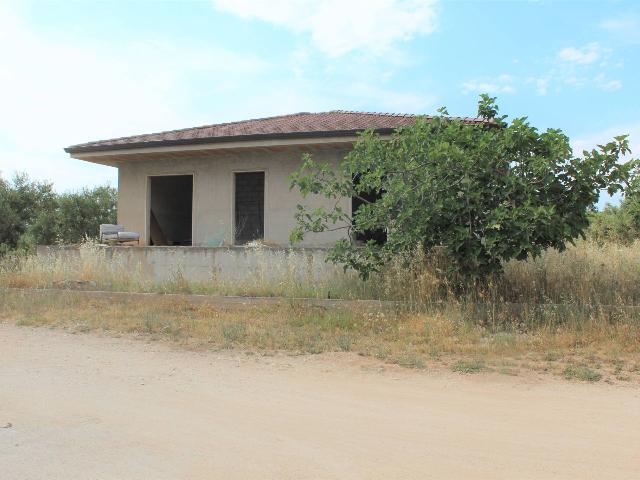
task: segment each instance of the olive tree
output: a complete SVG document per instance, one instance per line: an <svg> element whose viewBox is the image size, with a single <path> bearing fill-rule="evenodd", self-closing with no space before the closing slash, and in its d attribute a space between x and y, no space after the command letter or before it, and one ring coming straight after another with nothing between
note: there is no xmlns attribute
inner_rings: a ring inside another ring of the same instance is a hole
<svg viewBox="0 0 640 480"><path fill-rule="evenodd" d="M36 244L79 243L86 237L97 237L100 223L116 223L117 190L108 186L85 188L79 191L56 194L51 183L32 180L25 173L15 175L9 182L0 178L0 256L15 249L28 251L33 249Z"/></svg>

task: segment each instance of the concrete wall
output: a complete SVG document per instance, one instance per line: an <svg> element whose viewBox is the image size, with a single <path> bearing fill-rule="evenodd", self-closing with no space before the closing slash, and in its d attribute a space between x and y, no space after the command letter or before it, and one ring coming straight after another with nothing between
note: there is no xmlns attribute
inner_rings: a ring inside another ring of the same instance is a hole
<svg viewBox="0 0 640 480"><path fill-rule="evenodd" d="M189 281L204 282L218 280L222 281L267 279L276 281L284 279L291 280L323 281L341 274L342 268L325 261L327 249L318 248L283 248L261 247L257 248L241 247L180 247L158 246L147 247L127 246L106 246L89 250L76 246L37 246L37 256L61 261L70 266L82 263L84 255L89 255L88 261L114 270L126 272L131 275L141 275L145 278L161 281L170 280L178 274ZM101 258L96 259L96 255L104 255L105 263L101 264Z"/></svg>
<svg viewBox="0 0 640 480"><path fill-rule="evenodd" d="M149 175L194 174L193 211L193 246L215 246L222 240L228 245L233 244L234 172L249 171L265 171L265 177L265 242L277 245L289 245L289 235L295 224L294 216L298 203L314 207L324 206L331 208L334 202L316 196L303 199L296 190L289 191L290 182L288 178L301 164L302 151L298 148L288 148L278 152L265 152L247 151L235 153L212 152L203 157L144 160L130 160L119 164L119 184L118 223L123 224L127 230L139 232L142 236L141 243L147 244L149 219L148 215ZM346 234L344 229L333 232L309 235L301 245L308 247L329 246ZM324 151L314 152L314 158L337 166L347 151ZM338 203L346 212L350 211L351 199L345 198Z"/></svg>

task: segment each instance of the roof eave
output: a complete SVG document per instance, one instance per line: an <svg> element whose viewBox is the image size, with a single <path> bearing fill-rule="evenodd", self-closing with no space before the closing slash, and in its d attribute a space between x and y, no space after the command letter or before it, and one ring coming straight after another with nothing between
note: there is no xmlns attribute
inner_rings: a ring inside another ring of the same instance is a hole
<svg viewBox="0 0 640 480"><path fill-rule="evenodd" d="M70 154L97 152L104 152L142 148L205 144L223 143L264 140L312 138L345 137L355 136L366 130L362 129L352 129L350 130L339 130L308 132L296 132L280 133L260 134L238 135L219 137L208 137L184 139L165 140L141 142L115 144L113 145L93 145L85 146L79 145L66 147L64 151ZM397 128L379 128L372 130L376 133L384 135L391 135Z"/></svg>

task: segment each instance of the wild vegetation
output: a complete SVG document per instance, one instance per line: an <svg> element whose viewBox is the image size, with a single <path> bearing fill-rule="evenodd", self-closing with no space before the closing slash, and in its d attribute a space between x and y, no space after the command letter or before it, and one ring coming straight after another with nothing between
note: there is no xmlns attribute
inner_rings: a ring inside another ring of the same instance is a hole
<svg viewBox="0 0 640 480"><path fill-rule="evenodd" d="M214 348L236 347L263 353L276 350L304 353L351 351L408 367L427 368L440 365L464 374L492 370L510 375L529 370L548 371L569 379L621 381L637 381L640 368L640 243L625 245L610 243L602 245L584 241L562 252L549 250L534 260L507 262L503 274L481 287L463 292L449 289L438 262L417 255L411 265L396 263L366 280L336 270L336 276L323 282L292 280L283 256L279 279L257 273L245 281L188 282L178 273L168 282L154 282L116 259L107 259L98 244L84 243L79 257L55 260L32 256L6 257L0 270L0 287L66 288L67 293L43 290L37 295L14 289L0 289L0 318L25 325L51 325L74 329L131 332ZM279 306L234 309L190 304L186 300L163 296L114 302L81 297L73 288L170 293L199 293L241 295L305 296L400 301L384 305L374 314L371 309L307 307L293 299ZM266 263L258 268L273 270L274 266Z"/></svg>
<svg viewBox="0 0 640 480"><path fill-rule="evenodd" d="M548 373L572 380L596 381L601 380L625 384L640 382L640 323L629 316L620 316L614 321L597 315L576 318L569 316L548 323L481 325L459 305L447 304L437 311L414 313L385 309L379 311L303 306L294 301L276 306L229 308L195 304L169 297L135 298L116 302L106 299L87 299L79 292L69 291L65 293L45 291L35 294L31 292L0 290L0 320L26 326L41 326L65 328L75 332L93 331L140 335L145 339L174 341L191 348L223 349L236 348L252 353L269 354L280 351L296 354L315 354L327 352L350 352L377 358L383 362L419 369L449 369L464 374L492 371L508 375L528 375L532 372Z"/></svg>
<svg viewBox="0 0 640 480"><path fill-rule="evenodd" d="M500 273L505 262L537 257L550 247L560 251L584 235L589 224L589 212L604 188L611 195L632 184L637 164L634 160L622 161L629 152L628 138L623 135L578 157L574 156L567 136L559 129L539 131L524 118L517 118L508 123L499 115L495 99L483 94L478 103L478 115L485 123L478 125L450 118L442 108L441 115L432 119L420 118L413 124L399 129L388 139L372 131L364 132L336 172L330 165L316 162L309 154L300 170L292 176L292 187L300 189L301 195L318 194L330 199L355 198L363 203L353 212L344 210L337 201L332 208L308 209L300 205L296 216L298 224L291 237L293 242L301 240L307 232L345 229L353 235L370 237L362 246L346 238L336 243L329 258L359 272L364 278L385 268L391 259L411 257L418 247L429 257L441 249L449 260L447 267L449 278L466 285Z"/></svg>
<svg viewBox="0 0 640 480"><path fill-rule="evenodd" d="M302 267L283 252L277 261L261 260L245 280L227 279L212 275L211 280L200 282L187 281L182 274L183 266L177 265L170 279L163 282L152 280L141 268L130 265L118 254L107 257L102 246L89 240L79 246L79 255L49 257L30 255L6 256L0 263L0 287L52 288L80 285L84 288L116 291L220 294L224 295L367 299L402 302L410 310L423 310L445 303L466 304L510 304L583 306L593 308L600 306L640 305L640 240L628 245L582 241L562 252L550 249L534 259L506 262L502 273L484 283L464 290L450 288L447 276L443 274L443 259L426 257L419 249L409 263L402 261L390 262L383 271L363 281L357 274L336 269L332 277L320 279L306 271L297 271ZM257 246L254 253L259 259L261 247Z"/></svg>
<svg viewBox="0 0 640 480"><path fill-rule="evenodd" d="M613 243L623 245L629 245L640 239L640 195L634 193L625 196L623 200L619 206L607 205L603 211L599 212L592 212L590 216L590 226L587 233L589 239L601 245L608 243Z"/></svg>
<svg viewBox="0 0 640 480"><path fill-rule="evenodd" d="M116 189L106 186L59 194L53 191L52 183L33 181L25 174L18 174L10 181L3 180L0 176L0 256L12 252L31 253L37 244L78 243L87 237L95 237L98 233L98 228L101 223L115 223L117 195Z"/></svg>

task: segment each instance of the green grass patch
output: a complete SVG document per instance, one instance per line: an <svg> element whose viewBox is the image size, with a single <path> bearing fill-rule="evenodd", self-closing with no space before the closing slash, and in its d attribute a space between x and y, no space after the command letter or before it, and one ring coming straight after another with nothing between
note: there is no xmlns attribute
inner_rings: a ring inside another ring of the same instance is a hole
<svg viewBox="0 0 640 480"><path fill-rule="evenodd" d="M476 360L466 361L457 361L452 367L452 370L455 372L465 374L474 374L482 372L487 370L487 368L484 361L480 360Z"/></svg>
<svg viewBox="0 0 640 480"><path fill-rule="evenodd" d="M222 335L224 339L227 344L236 344L241 342L247 337L246 325L241 322L232 322L224 322L221 327Z"/></svg>
<svg viewBox="0 0 640 480"><path fill-rule="evenodd" d="M413 353L405 353L394 358L394 363L406 368L421 369L426 368L426 364L421 357Z"/></svg>
<svg viewBox="0 0 640 480"><path fill-rule="evenodd" d="M569 365L565 368L563 373L565 378L568 380L578 380L592 382L596 382L602 380L602 374L599 372L590 368L590 367L584 364L578 365Z"/></svg>
<svg viewBox="0 0 640 480"><path fill-rule="evenodd" d="M310 326L324 331L345 330L351 330L355 328L355 320L353 314L347 311L326 311L318 309L313 309L313 307L307 307L306 310L312 310L312 311L291 317L290 322L292 326L297 327Z"/></svg>
<svg viewBox="0 0 640 480"><path fill-rule="evenodd" d="M352 347L352 340L350 336L348 335L343 334L338 337L337 342L339 349L344 352L347 352L351 351Z"/></svg>

